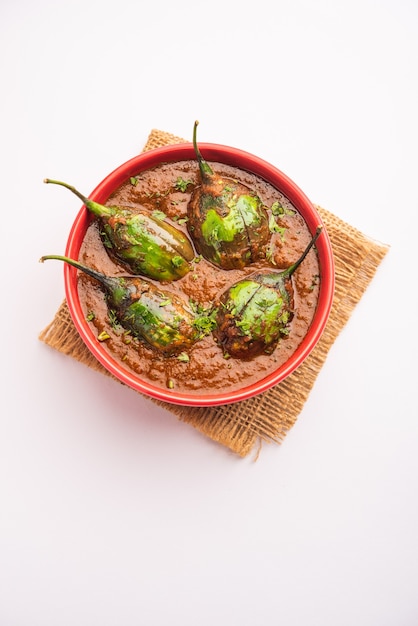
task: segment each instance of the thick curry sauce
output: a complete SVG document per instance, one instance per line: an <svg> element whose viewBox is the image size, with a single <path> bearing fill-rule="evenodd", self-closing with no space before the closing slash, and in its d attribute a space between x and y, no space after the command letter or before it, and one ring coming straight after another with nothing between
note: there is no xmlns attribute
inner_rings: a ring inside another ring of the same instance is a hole
<svg viewBox="0 0 418 626"><path fill-rule="evenodd" d="M242 360L228 357L210 334L194 344L186 354L165 356L141 340L128 335L112 320L101 287L90 277L80 272L78 285L80 300L85 314L98 338L107 351L126 368L157 387L184 393L209 395L245 387L266 376L289 359L305 336L315 313L319 290L319 266L316 252L314 248L293 275L294 299L294 315L289 327L289 334L281 339L272 354L263 354L250 360ZM162 287L164 291L174 293L203 307L209 309L224 290L238 280L260 270L283 270L297 260L311 239L311 235L304 220L289 200L267 182L255 175L224 164L209 163L216 173L242 182L255 191L268 209L271 238L266 251L266 258L240 270L222 270L197 255L191 263L191 271L179 280L167 283L160 283L144 278ZM178 228L187 234L187 206L193 187L199 183L198 162L190 160L160 165L129 180L113 193L106 203L162 213ZM86 233L79 255L80 262L106 274L116 276L128 276L126 269L113 261L101 241L98 222L93 220Z"/></svg>

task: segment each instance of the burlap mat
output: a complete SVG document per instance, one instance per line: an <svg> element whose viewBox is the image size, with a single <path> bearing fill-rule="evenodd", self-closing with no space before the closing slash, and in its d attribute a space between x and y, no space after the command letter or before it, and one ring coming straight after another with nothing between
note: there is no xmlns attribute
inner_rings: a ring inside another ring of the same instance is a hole
<svg viewBox="0 0 418 626"><path fill-rule="evenodd" d="M181 420L190 424L207 436L243 457L255 448L258 455L262 442L280 442L295 422L305 403L331 347L367 288L389 247L372 240L325 209L317 207L326 227L332 243L336 268L336 287L333 307L324 333L313 352L295 372L274 388L254 398L233 404L213 407L186 407L164 403L158 400L152 400L174 414ZM64 300L51 323L40 333L39 339L50 346L107 375L111 376L91 354L80 338L73 324L66 304ZM143 151L165 145L178 143L184 140L169 133L153 129L149 136Z"/></svg>

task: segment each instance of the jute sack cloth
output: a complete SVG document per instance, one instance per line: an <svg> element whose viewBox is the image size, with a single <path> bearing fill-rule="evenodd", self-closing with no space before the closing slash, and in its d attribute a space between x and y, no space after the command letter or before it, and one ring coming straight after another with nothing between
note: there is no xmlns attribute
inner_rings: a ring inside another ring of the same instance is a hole
<svg viewBox="0 0 418 626"><path fill-rule="evenodd" d="M281 442L289 430L293 426L305 403L331 347L370 283L379 265L388 251L389 246L372 240L350 225L323 208L317 207L330 237L335 258L336 284L333 306L323 335L312 353L294 373L272 389L251 399L232 404L213 407L186 407L152 400L218 443L228 448L241 457L246 457L254 448L258 456L263 442ZM48 345L92 368L111 376L86 347L74 326L65 299L51 322L40 334L39 339ZM170 144L184 143L183 139L166 132L152 129L143 151Z"/></svg>

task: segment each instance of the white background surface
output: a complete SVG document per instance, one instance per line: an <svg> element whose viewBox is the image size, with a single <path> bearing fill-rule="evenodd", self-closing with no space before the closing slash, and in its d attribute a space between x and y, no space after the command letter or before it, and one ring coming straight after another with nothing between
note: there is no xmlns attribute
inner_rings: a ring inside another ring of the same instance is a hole
<svg viewBox="0 0 418 626"><path fill-rule="evenodd" d="M1 347L2 351L0 461L0 626L255 626L415 626L418 622L417 476L418 472L416 365L417 343L416 218L417 214L418 6L414 0L395 0L211 2L207 3L74 0L70 2L3 0L0 5L1 251L2 270ZM194 120L200 120L199 140L236 146L270 161L293 178L312 200L391 248L364 297L334 345L300 417L282 445L264 445L259 458L240 459L144 398L38 342L38 333L51 321L64 296L61 264L38 264L41 254L63 254L68 232L81 203L42 184L44 176L68 181L88 194L110 171L139 152L153 127L190 139Z"/></svg>

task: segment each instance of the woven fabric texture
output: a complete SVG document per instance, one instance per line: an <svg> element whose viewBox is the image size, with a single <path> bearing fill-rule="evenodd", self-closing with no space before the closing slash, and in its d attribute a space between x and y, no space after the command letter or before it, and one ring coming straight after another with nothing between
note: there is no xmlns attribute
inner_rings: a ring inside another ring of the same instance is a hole
<svg viewBox="0 0 418 626"><path fill-rule="evenodd" d="M281 442L300 414L331 347L350 317L354 309L366 290L390 246L375 241L322 207L317 207L330 237L335 258L336 284L334 300L329 319L323 335L314 350L296 371L278 385L254 398L233 404L213 407L187 407L165 403L158 400L149 400L162 406L207 436L242 457L255 450L258 455L263 442ZM65 299L50 324L39 334L39 339L48 345L105 374L111 376L85 346L74 326ZM169 144L184 143L183 139L169 133L155 129L150 132L144 151Z"/></svg>

